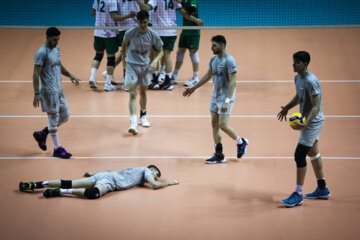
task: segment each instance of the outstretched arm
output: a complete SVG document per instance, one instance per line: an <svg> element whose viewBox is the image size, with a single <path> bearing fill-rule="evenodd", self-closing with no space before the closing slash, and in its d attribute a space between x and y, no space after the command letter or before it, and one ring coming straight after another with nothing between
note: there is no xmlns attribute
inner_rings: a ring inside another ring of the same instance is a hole
<svg viewBox="0 0 360 240"><path fill-rule="evenodd" d="M171 185L175 185L179 184L179 182L175 180L167 181L160 181L154 180L156 179L152 176L151 176L146 179L152 189L156 190L157 189L163 188Z"/></svg>
<svg viewBox="0 0 360 240"><path fill-rule="evenodd" d="M148 4L144 3L140 0L136 0L136 1L140 8L140 10L144 11L148 11L152 10L152 6Z"/></svg>
<svg viewBox="0 0 360 240"><path fill-rule="evenodd" d="M183 93L183 95L184 97L189 96L198 88L200 87L210 80L212 76L212 70L209 69L207 73L203 76L197 84L190 88L187 88Z"/></svg>
<svg viewBox="0 0 360 240"><path fill-rule="evenodd" d="M181 8L177 10L180 14L183 17L188 20L193 22L198 25L201 26L204 24L202 20L191 15L184 10L184 9Z"/></svg>
<svg viewBox="0 0 360 240"><path fill-rule="evenodd" d="M119 15L119 14L115 12L111 12L111 18L115 21L122 21L126 19L135 17L136 16L136 12L132 11L130 12L126 15Z"/></svg>

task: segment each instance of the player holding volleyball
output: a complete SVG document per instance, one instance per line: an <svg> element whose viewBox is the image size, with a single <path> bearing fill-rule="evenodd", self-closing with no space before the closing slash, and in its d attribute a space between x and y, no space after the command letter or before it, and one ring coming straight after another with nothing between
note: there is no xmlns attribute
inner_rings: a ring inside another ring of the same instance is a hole
<svg viewBox="0 0 360 240"><path fill-rule="evenodd" d="M294 155L297 168L296 177L296 189L290 196L290 197L281 201L285 206L292 207L300 205L303 203L302 191L307 168L306 156L309 156L317 179L317 188L313 193L305 194L305 198L314 199L320 198L325 199L331 196L330 192L326 186L318 144L319 141L318 136L324 124L324 115L322 111L321 96L321 88L320 83L317 77L307 69L310 61L310 53L303 51L298 51L293 56L293 64L294 72L298 73L295 75L296 94L293 98L278 114L278 118L281 122L285 117L285 122L288 110L299 104L301 113L306 119L305 123L294 122L297 126L291 128L300 131L300 138Z"/></svg>
<svg viewBox="0 0 360 240"><path fill-rule="evenodd" d="M228 125L228 123L235 99L236 87L236 80L237 64L234 58L225 51L226 41L224 36L218 35L211 38L212 45L211 49L215 55L211 58L208 71L200 80L199 82L190 88L188 88L183 92L183 96L189 96L197 89L207 82L213 77L214 86L211 100L210 109L212 122L213 136L215 147L215 154L210 158L205 161L207 164L222 163L226 162L221 141L221 130L223 131L236 141L237 145L237 157L240 158L245 154L248 144L248 140L240 137L233 128Z"/></svg>
<svg viewBox="0 0 360 240"><path fill-rule="evenodd" d="M69 158L73 155L69 153L59 144L57 127L69 120L70 116L67 103L61 84L61 74L69 77L73 84L78 85L79 81L76 77L67 71L60 61L60 52L57 46L60 38L60 31L54 27L47 28L46 35L47 39L45 44L36 52L33 76L33 81L34 95L33 106L38 107L40 102L41 104L42 112L47 112L48 118L48 125L43 130L32 133L39 146L43 151L47 151L46 140L49 133L54 145L53 157L65 158ZM39 77L41 81L41 88L39 85Z"/></svg>

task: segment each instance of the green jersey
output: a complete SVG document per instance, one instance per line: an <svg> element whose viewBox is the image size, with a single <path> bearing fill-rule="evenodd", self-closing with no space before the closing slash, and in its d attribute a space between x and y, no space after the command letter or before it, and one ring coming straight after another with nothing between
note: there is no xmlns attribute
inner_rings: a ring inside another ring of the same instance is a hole
<svg viewBox="0 0 360 240"><path fill-rule="evenodd" d="M198 18L198 7L197 0L183 0L183 4L184 3L189 6L194 7L195 7L195 11L191 12L191 10L184 7L183 8L186 12L195 17ZM200 30L183 30L182 33L184 35L199 36L200 34ZM183 19L183 26L198 26L195 23L184 18Z"/></svg>

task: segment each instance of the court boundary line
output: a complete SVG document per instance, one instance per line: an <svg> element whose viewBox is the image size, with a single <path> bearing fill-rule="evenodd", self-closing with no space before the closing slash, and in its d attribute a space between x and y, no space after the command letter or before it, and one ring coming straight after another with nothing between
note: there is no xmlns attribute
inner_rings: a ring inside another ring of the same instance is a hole
<svg viewBox="0 0 360 240"><path fill-rule="evenodd" d="M294 80L237 80L236 83L294 83ZM360 80L320 80L320 82L329 83L360 83ZM0 83L31 83L34 81L30 80L0 80ZM63 80L62 83L72 83L71 81L67 80ZM98 80L97 82L103 83L107 82L104 80ZM86 83L89 81L81 81L81 83ZM179 81L181 83L186 82L188 81Z"/></svg>
<svg viewBox="0 0 360 240"><path fill-rule="evenodd" d="M206 159L210 156L96 156L90 157L92 156L89 156L85 157L71 157L71 159ZM50 157L0 157L0 160L19 160L44 159L58 159L60 158ZM254 157L248 156L250 157L245 157L241 158L242 160L247 159L292 159L295 157L272 157L252 156ZM322 159L326 159L347 160L360 160L360 157L332 157L322 156ZM239 159L235 156L229 156L225 158L232 159Z"/></svg>

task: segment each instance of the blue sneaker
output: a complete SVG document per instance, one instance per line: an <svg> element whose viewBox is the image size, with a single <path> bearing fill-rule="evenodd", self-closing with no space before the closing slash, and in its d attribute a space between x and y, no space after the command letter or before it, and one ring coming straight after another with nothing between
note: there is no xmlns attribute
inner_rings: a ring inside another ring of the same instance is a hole
<svg viewBox="0 0 360 240"><path fill-rule="evenodd" d="M304 197L308 199L328 199L331 195L328 188L326 188L323 190L322 190L318 188L316 188L316 190L314 192L306 194L305 195Z"/></svg>
<svg viewBox="0 0 360 240"><path fill-rule="evenodd" d="M222 163L226 163L226 159L224 155L221 153L222 154L217 153L216 152L213 156L205 161L206 164L213 164Z"/></svg>
<svg viewBox="0 0 360 240"><path fill-rule="evenodd" d="M67 152L63 147L58 147L60 148L54 149L53 157L64 158L62 159L67 159L71 158L72 154Z"/></svg>
<svg viewBox="0 0 360 240"><path fill-rule="evenodd" d="M302 204L303 202L303 196L297 193L298 192L293 192L290 196L289 198L281 200L281 204L282 202L285 206L290 207L298 206Z"/></svg>
<svg viewBox="0 0 360 240"><path fill-rule="evenodd" d="M248 145L249 143L248 139L246 139L242 138L243 143L241 144L237 144L237 158L241 158L245 153Z"/></svg>
<svg viewBox="0 0 360 240"><path fill-rule="evenodd" d="M34 139L38 142L38 146L44 151L48 150L47 149L46 143L47 135L43 134L43 132L41 131L35 131L33 134Z"/></svg>

